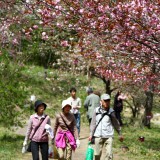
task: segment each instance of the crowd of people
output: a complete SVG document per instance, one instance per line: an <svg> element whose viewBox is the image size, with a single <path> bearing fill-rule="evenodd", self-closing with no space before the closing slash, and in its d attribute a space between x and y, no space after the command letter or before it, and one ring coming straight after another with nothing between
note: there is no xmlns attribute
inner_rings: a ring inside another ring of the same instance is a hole
<svg viewBox="0 0 160 160"><path fill-rule="evenodd" d="M57 149L59 157L59 160L72 160L72 153L76 148L80 146L80 139L79 141L80 133L80 126L81 118L80 109L82 106L81 99L77 95L77 90L73 86L70 90L70 97L67 99L62 101L62 106L61 112L56 115L53 129L52 131L51 121L49 115L45 115L45 110L47 106L43 101L39 100L36 101L34 107L35 113L30 116L29 122L25 138L22 146L26 146L30 140L30 152L31 150L33 160L39 160L39 149L41 153L42 160L48 160L49 138L49 134L53 145L55 145ZM105 93L101 95L98 93L93 91L93 89L89 87L87 90L87 96L84 102L84 108L86 109L88 122L89 122L90 130L89 140L91 143L94 139L94 154L95 160L100 160L102 154L102 150L105 145L106 152L105 160L113 160L112 146L114 133L114 128L118 132L120 140L124 139L121 133L121 126L123 125L120 113L122 112L123 108L123 97L119 96L122 94L119 90L115 97L113 110L110 106L110 99L111 101L110 95Z"/></svg>

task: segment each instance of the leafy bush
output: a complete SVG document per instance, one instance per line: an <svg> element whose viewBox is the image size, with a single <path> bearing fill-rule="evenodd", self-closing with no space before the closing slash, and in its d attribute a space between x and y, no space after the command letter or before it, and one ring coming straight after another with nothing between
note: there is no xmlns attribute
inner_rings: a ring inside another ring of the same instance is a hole
<svg viewBox="0 0 160 160"><path fill-rule="evenodd" d="M0 123L6 127L10 128L12 126L22 126L23 122L21 120L20 116L22 113L23 112L22 109L27 92L25 89L25 85L21 79L22 79L21 70L22 68L18 66L13 65L13 63L9 62L7 58L1 57L0 68L0 95L1 99L0 104L0 111L1 109L0 116Z"/></svg>

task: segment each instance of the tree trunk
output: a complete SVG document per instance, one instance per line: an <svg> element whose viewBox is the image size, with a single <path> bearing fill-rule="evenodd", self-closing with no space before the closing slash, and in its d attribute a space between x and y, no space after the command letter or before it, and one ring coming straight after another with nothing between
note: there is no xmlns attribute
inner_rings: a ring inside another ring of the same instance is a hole
<svg viewBox="0 0 160 160"><path fill-rule="evenodd" d="M153 115L152 114L153 101L154 91L154 84L150 84L149 89L145 94L146 94L146 99L145 110L144 114L143 121L142 120L143 125L147 126L148 128L152 127L150 125L150 119L151 119ZM156 73L156 64L154 63L152 67L152 72L153 74Z"/></svg>
<svg viewBox="0 0 160 160"><path fill-rule="evenodd" d="M107 94L111 95L112 90L111 89L110 84L111 84L110 80L106 80L106 78L104 76L102 79L105 84L105 89Z"/></svg>
<svg viewBox="0 0 160 160"><path fill-rule="evenodd" d="M145 109L143 121L143 125L148 127L148 128L152 127L150 125L150 120L152 117L152 113L153 103L153 99L154 93L153 95L154 85L150 85L150 90L145 92L146 96L146 100Z"/></svg>
<svg viewBox="0 0 160 160"><path fill-rule="evenodd" d="M96 72L94 68L92 68L91 71L91 75L100 79L104 82L105 86L105 92L110 95L111 95L112 92L118 88L115 88L111 89L111 80L105 78L105 76L101 75L100 74Z"/></svg>

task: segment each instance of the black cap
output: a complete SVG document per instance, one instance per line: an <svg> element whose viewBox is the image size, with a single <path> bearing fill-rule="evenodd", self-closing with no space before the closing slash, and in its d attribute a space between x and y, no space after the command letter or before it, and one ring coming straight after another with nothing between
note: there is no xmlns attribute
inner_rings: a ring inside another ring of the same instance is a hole
<svg viewBox="0 0 160 160"><path fill-rule="evenodd" d="M42 105L43 104L44 105L44 109L46 109L47 105L43 102L41 100L37 100L35 103L34 107L35 111L36 112L37 112L38 106Z"/></svg>

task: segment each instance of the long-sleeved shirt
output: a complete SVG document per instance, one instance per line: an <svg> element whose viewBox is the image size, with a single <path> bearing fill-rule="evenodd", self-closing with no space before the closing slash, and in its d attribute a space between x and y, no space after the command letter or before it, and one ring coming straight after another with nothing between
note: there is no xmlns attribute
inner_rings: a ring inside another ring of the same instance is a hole
<svg viewBox="0 0 160 160"><path fill-rule="evenodd" d="M33 141L38 142L48 142L48 134L46 133L45 126L47 124L51 125L50 118L50 117L44 114L40 117L36 114L34 114L30 116L29 124L28 125L27 132L25 137L25 141L29 141L27 140L30 139ZM43 121L39 127L38 128L36 132L35 131L36 127L37 127L42 120L43 120ZM35 134L33 133L35 132ZM34 134L34 137L33 135Z"/></svg>
<svg viewBox="0 0 160 160"><path fill-rule="evenodd" d="M110 109L108 111L104 109L102 108L104 107L97 107L94 111L90 127L90 131L91 131L90 135L92 136L93 132L95 137L99 137L106 138L113 137L114 133L114 127L120 136L120 134L121 129L119 123L116 118L114 111L112 108L108 108ZM106 114L100 122L99 125L98 123L104 113L105 114ZM98 124L97 129L96 127L96 131L95 128L97 124ZM95 130L95 133L94 131Z"/></svg>
<svg viewBox="0 0 160 160"><path fill-rule="evenodd" d="M70 113L64 114L63 112L61 113L56 115L55 123L54 128L54 137L56 137L56 133L59 131L68 131L68 129L64 122L65 121L68 126L72 132L75 137L76 140L78 137L78 131L76 126L76 122L75 118L73 114L69 112ZM64 121L62 120L64 119ZM63 116L63 119L62 118Z"/></svg>
<svg viewBox="0 0 160 160"><path fill-rule="evenodd" d="M93 115L94 110L95 108L100 106L100 97L97 95L93 93L89 95L86 97L85 103L84 101L84 106L87 110L87 115L89 119L91 119Z"/></svg>
<svg viewBox="0 0 160 160"><path fill-rule="evenodd" d="M68 99L71 103L72 107L71 111L73 114L77 114L78 113L80 108L81 108L81 99L77 97L77 98L74 99L73 97L69 97ZM75 109L75 107L76 107L76 108Z"/></svg>

